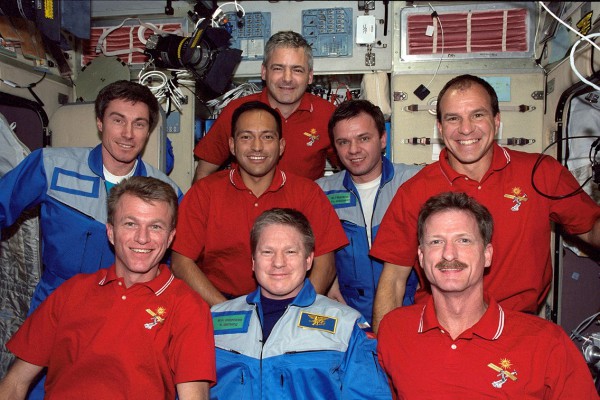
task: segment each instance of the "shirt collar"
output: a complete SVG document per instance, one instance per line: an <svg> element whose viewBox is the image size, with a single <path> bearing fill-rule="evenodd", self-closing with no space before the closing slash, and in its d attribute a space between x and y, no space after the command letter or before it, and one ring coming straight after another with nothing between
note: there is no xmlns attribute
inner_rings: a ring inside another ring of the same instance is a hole
<svg viewBox="0 0 600 400"><path fill-rule="evenodd" d="M493 143L493 155L491 167L487 171L481 181L483 182L490 175L494 172L501 170L507 166L510 162L510 155L507 150L496 143ZM448 160L447 148L443 148L439 156L439 164L443 175L447 178L449 182L452 182L459 178L466 176L459 173L452 168Z"/></svg>
<svg viewBox="0 0 600 400"><path fill-rule="evenodd" d="M287 177L285 173L277 167L276 167L272 182L266 192L275 191L279 190L280 188L284 186L287 179ZM247 186L244 183L238 167L230 169L229 174L229 178L231 183L236 189L241 190L248 190Z"/></svg>
<svg viewBox="0 0 600 400"><path fill-rule="evenodd" d="M155 278L150 281L133 285L133 286L140 285L146 286L154 292L157 297L164 292L174 280L174 276L165 264L161 264L159 267L160 274ZM124 280L116 275L116 267L114 263L111 267L105 269L103 274L101 276L101 280L97 283L101 286L104 286L116 281L122 281Z"/></svg>
<svg viewBox="0 0 600 400"><path fill-rule="evenodd" d="M309 306L314 303L316 296L316 292L309 279L306 277L303 286L290 305L301 307L305 307ZM249 304L260 305L260 291L261 289L260 286L246 297L246 302Z"/></svg>
<svg viewBox="0 0 600 400"><path fill-rule="evenodd" d="M487 340L495 340L499 338L503 332L505 315L501 306L492 298L484 293L484 299L488 307L481 319L472 327L461 333L460 338L470 338L475 335ZM434 329L444 329L439 323L435 311L433 300L433 296L429 296L428 302L423 308L418 329L418 333L422 333Z"/></svg>
<svg viewBox="0 0 600 400"><path fill-rule="evenodd" d="M90 151L88 158L88 165L91 170L98 176L104 178L103 168L102 153L102 144L99 144ZM137 162L134 168L135 172L134 171L133 175L138 176L146 176L146 170L144 164L141 160L141 153L136 158Z"/></svg>

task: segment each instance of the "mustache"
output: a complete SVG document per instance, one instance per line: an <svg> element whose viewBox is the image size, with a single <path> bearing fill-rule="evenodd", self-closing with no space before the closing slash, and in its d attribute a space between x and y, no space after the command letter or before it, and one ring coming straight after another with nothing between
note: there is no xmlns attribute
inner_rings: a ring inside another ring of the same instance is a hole
<svg viewBox="0 0 600 400"><path fill-rule="evenodd" d="M464 263L457 260L450 261L444 260L443 260L438 263L435 266L436 269L454 269L458 268L462 269L466 269L468 266Z"/></svg>

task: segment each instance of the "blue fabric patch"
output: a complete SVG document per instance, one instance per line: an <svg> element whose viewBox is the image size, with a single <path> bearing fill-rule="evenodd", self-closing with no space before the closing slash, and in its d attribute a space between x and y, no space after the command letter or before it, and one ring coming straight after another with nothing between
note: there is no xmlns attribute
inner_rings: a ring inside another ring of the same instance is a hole
<svg viewBox="0 0 600 400"><path fill-rule="evenodd" d="M245 333L248 331L249 324L251 317L252 311L225 311L223 312L216 312L212 313L214 333L216 335L226 334Z"/></svg>
<svg viewBox="0 0 600 400"><path fill-rule="evenodd" d="M99 194L100 180L97 176L87 176L76 173L76 172L63 169L58 167L54 169L50 188L55 191L67 193L75 195L88 197L97 198Z"/></svg>
<svg viewBox="0 0 600 400"><path fill-rule="evenodd" d="M343 208L352 207L356 206L356 197L351 193L345 190L333 190L325 193L334 208Z"/></svg>
<svg viewBox="0 0 600 400"><path fill-rule="evenodd" d="M335 333L337 325L337 318L329 317L311 313L302 312L298 323L298 327L325 331L331 333Z"/></svg>

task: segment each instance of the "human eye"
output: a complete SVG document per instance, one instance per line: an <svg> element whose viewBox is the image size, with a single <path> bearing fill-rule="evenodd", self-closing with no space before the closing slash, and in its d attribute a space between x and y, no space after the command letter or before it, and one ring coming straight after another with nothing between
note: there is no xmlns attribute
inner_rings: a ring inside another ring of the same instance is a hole
<svg viewBox="0 0 600 400"><path fill-rule="evenodd" d="M349 141L344 139L341 139L336 141L337 145L342 146L348 145Z"/></svg>
<svg viewBox="0 0 600 400"><path fill-rule="evenodd" d="M137 129L145 129L149 126L148 125L145 121L137 121L134 123L134 127Z"/></svg>
<svg viewBox="0 0 600 400"><path fill-rule="evenodd" d="M123 125L125 122L123 118L119 117L113 117L112 120L113 123L119 125Z"/></svg>
<svg viewBox="0 0 600 400"><path fill-rule="evenodd" d="M302 74L304 73L304 69L302 68L294 68L293 70L295 73Z"/></svg>
<svg viewBox="0 0 600 400"><path fill-rule="evenodd" d="M134 227L136 226L134 222L130 221L127 221L122 224L126 227Z"/></svg>
<svg viewBox="0 0 600 400"><path fill-rule="evenodd" d="M430 246L439 246L443 244L443 241L439 239L432 239L427 242L427 244Z"/></svg>
<svg viewBox="0 0 600 400"><path fill-rule="evenodd" d="M456 122L458 121L458 117L454 116L447 116L443 119L447 122Z"/></svg>
<svg viewBox="0 0 600 400"><path fill-rule="evenodd" d="M458 243L463 244L471 244L472 242L473 241L469 238L459 238L458 241Z"/></svg>
<svg viewBox="0 0 600 400"><path fill-rule="evenodd" d="M272 134L266 134L262 136L263 140L265 140L270 141L275 139L275 136Z"/></svg>
<svg viewBox="0 0 600 400"><path fill-rule="evenodd" d="M368 136L363 136L359 138L359 141L365 143L363 142L368 142L370 139L370 137Z"/></svg>

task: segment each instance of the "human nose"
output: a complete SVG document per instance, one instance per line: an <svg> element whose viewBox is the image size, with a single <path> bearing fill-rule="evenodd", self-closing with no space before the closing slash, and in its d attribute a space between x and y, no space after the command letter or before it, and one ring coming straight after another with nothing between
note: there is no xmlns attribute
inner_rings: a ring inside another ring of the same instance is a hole
<svg viewBox="0 0 600 400"><path fill-rule="evenodd" d="M471 120L467 118L461 121L459 128L459 133L464 134L468 134L472 132L474 128L474 126Z"/></svg>
<svg viewBox="0 0 600 400"><path fill-rule="evenodd" d="M257 137L252 140L251 145L253 151L258 151L262 150L263 146L262 140L259 138Z"/></svg>
<svg viewBox="0 0 600 400"><path fill-rule="evenodd" d="M290 82L292 79L292 70L289 68L284 68L283 71L283 80L286 82Z"/></svg>
<svg viewBox="0 0 600 400"><path fill-rule="evenodd" d="M353 140L351 140L349 144L349 153L354 154L358 152L359 151L359 147L357 142Z"/></svg>
<svg viewBox="0 0 600 400"><path fill-rule="evenodd" d="M129 124L124 124L122 132L122 136L126 138L132 138L133 136L133 126Z"/></svg>
<svg viewBox="0 0 600 400"><path fill-rule="evenodd" d="M149 233L147 229L142 227L136 230L135 238L134 238L137 243L144 244L148 242L149 240Z"/></svg>
<svg viewBox="0 0 600 400"><path fill-rule="evenodd" d="M455 260L457 257L457 253L455 244L450 242L447 242L444 244L443 253L442 255L445 260L450 261Z"/></svg>
<svg viewBox="0 0 600 400"><path fill-rule="evenodd" d="M273 262L273 266L276 268L281 268L285 266L285 258L283 252L276 252L274 253Z"/></svg>

